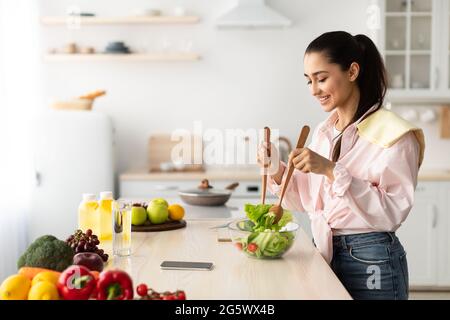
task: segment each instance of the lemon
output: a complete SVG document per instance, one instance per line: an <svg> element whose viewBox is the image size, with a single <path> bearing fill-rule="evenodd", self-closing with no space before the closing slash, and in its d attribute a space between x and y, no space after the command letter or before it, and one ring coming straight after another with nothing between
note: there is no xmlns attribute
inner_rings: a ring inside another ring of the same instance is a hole
<svg viewBox="0 0 450 320"><path fill-rule="evenodd" d="M31 300L59 300L58 290L57 289L56 285L50 282L46 281L39 281L30 288L28 295L28 299Z"/></svg>
<svg viewBox="0 0 450 320"><path fill-rule="evenodd" d="M0 300L26 300L29 291L31 286L31 280L27 277L18 273L17 275L13 275L5 279L0 287Z"/></svg>
<svg viewBox="0 0 450 320"><path fill-rule="evenodd" d="M177 204L173 204L168 207L169 214L169 218L176 221L180 220L184 217L185 213L185 211L183 207L181 205Z"/></svg>
<svg viewBox="0 0 450 320"><path fill-rule="evenodd" d="M59 276L57 273L50 271L44 271L39 273L33 278L32 283L31 285L33 286L39 282L44 281L52 283L56 285L58 281Z"/></svg>

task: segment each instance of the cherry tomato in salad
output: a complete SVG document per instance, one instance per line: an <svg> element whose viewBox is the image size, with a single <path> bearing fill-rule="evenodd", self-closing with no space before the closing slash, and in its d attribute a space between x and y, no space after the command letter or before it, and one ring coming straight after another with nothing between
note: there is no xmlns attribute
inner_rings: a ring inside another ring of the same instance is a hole
<svg viewBox="0 0 450 320"><path fill-rule="evenodd" d="M248 251L253 253L254 252L258 249L258 248L257 244L253 243L249 243L251 244L248 244L247 249Z"/></svg>
<svg viewBox="0 0 450 320"><path fill-rule="evenodd" d="M243 248L243 247L242 243L238 242L234 245L240 250L244 249Z"/></svg>

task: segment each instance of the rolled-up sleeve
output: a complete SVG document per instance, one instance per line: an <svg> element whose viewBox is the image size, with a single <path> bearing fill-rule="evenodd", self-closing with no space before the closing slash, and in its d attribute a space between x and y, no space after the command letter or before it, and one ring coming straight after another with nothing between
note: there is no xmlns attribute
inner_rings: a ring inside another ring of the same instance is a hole
<svg viewBox="0 0 450 320"><path fill-rule="evenodd" d="M398 228L408 215L412 207L414 199L414 192L417 182L419 151L419 147L417 141L412 133L408 133L395 144L386 150L383 154L376 162L372 164L370 169L374 172L378 172L379 177L378 181L366 181L353 176L345 166L339 162L337 162L333 171L335 179L331 184L331 193L333 197L338 197L345 201L352 212L360 217L372 228L376 230L394 230Z"/></svg>
<svg viewBox="0 0 450 320"><path fill-rule="evenodd" d="M282 205L285 208L300 212L313 211L311 188L312 183L310 178L310 174L304 173L294 168L293 174L286 190ZM269 175L268 184L268 190L273 194L279 197L281 194L281 189L287 174L287 164L281 161L280 164L284 169L284 173L282 178L282 182L278 185ZM321 122L316 128L312 136L311 142L307 147L316 152L315 147L319 142L318 140L320 127L321 128L325 122Z"/></svg>

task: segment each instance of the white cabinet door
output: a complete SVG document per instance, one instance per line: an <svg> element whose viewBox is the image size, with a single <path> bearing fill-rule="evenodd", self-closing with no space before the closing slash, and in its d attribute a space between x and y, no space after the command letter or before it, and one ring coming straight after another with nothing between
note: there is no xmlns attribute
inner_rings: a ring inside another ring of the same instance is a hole
<svg viewBox="0 0 450 320"><path fill-rule="evenodd" d="M408 217L403 225L398 229L397 234L407 253L407 258L408 262L410 286L432 286L437 285L437 234L437 219L439 207L438 198L438 191L439 187L437 183L419 183L416 190L415 203Z"/></svg>
<svg viewBox="0 0 450 320"><path fill-rule="evenodd" d="M434 56L438 54L438 48L437 44L433 42L433 36L437 27L437 16L441 14L437 9L439 1L425 0L418 1L410 0L389 0L385 2L384 24L385 28L384 41L384 51L386 64L388 72L390 88L400 90L436 90L438 84L432 81L434 74L433 64L434 63Z"/></svg>
<svg viewBox="0 0 450 320"><path fill-rule="evenodd" d="M449 25L450 7L447 0L384 0L379 2L381 13L382 28L377 36L377 44L383 54L389 80L389 88L386 101L394 102L423 101L446 101L450 100L449 61Z"/></svg>
<svg viewBox="0 0 450 320"><path fill-rule="evenodd" d="M443 286L450 287L450 182L446 182L441 184L441 190L440 194L441 198L441 209L439 213L438 221L439 231L439 236L437 245L438 249L438 262L439 270L438 285Z"/></svg>

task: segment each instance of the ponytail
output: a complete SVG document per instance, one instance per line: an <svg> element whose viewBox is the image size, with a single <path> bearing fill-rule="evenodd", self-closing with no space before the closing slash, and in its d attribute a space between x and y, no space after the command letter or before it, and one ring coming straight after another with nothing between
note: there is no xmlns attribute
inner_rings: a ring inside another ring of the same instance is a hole
<svg viewBox="0 0 450 320"><path fill-rule="evenodd" d="M361 34L355 36L343 31L336 31L323 34L311 42L304 53L317 52L323 53L328 59L330 63L334 63L340 65L342 71L347 71L353 62L358 63L360 70L356 81L360 91L360 98L357 109L350 123L346 126L342 132L353 123L361 119L364 114L373 106L377 106L374 111L378 110L383 104L387 86L387 81L386 72L383 60L378 50L372 40L365 35ZM332 159L334 162L338 161L340 154L342 134L341 132L333 150Z"/></svg>

